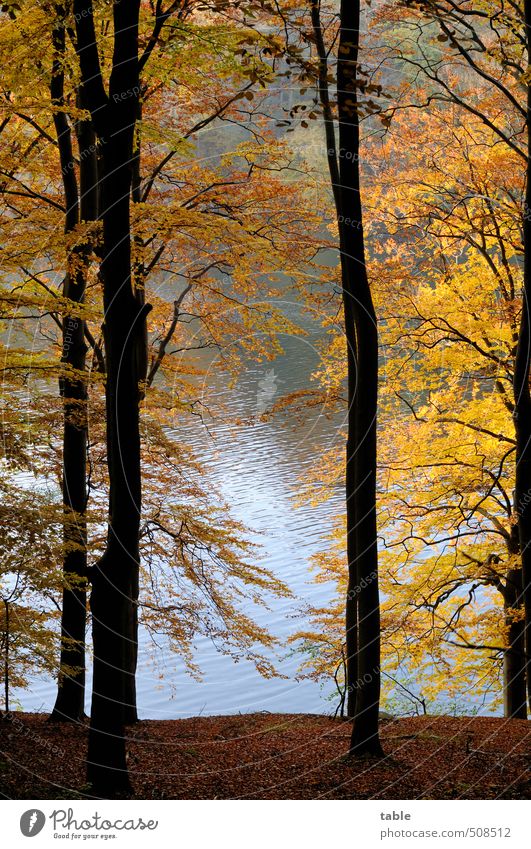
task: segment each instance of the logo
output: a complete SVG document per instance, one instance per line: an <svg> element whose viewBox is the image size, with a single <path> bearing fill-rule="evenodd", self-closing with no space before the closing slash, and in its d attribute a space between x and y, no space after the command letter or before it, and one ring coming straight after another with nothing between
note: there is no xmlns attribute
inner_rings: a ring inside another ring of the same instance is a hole
<svg viewBox="0 0 531 849"><path fill-rule="evenodd" d="M45 814L41 811L37 809L32 809L27 811L21 816L20 823L20 828L23 835L27 837L33 837L40 833L45 824L46 820Z"/></svg>

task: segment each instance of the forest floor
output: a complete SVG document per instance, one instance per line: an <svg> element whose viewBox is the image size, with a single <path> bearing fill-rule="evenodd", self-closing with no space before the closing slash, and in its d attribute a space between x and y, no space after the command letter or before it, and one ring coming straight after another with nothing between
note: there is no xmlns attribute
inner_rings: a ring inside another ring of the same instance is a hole
<svg viewBox="0 0 531 849"><path fill-rule="evenodd" d="M380 728L385 757L345 758L349 740L350 723L324 716L261 713L158 721L146 720L128 728L129 768L136 798L153 799L499 799L531 798L531 724L527 721L480 717L423 717L383 720ZM0 714L0 794L5 798L57 799L90 797L85 781L87 725L51 724L45 714Z"/></svg>

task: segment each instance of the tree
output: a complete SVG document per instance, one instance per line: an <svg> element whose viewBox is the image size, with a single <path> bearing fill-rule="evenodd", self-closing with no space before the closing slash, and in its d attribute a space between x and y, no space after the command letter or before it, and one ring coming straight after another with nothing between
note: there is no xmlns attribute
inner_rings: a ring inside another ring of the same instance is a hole
<svg viewBox="0 0 531 849"><path fill-rule="evenodd" d="M527 83L525 72L528 62L528 40L526 7L519 4L499 5L491 2L477 7L470 3L458 4L428 0L428 2L406 2L406 6L420 10L414 22L425 20L429 25L421 27L417 45L426 38L433 40L433 23L439 32L437 39L447 47L440 58L426 62L412 61L421 68L438 92L429 96L446 98L483 122L511 152L516 152L528 169L529 149L527 139L523 144L521 128L522 119L527 130L529 118ZM520 555L522 559L522 591L518 590L518 599L522 596L525 613L526 644L531 623L531 593L528 588L531 578L531 562L527 562L528 542L531 538L531 516L525 500L530 470L527 459L527 447L531 433L528 423L531 400L528 396L529 371L528 336L526 312L526 290L527 198L522 198L522 224L524 247L524 299L514 369L515 422L517 449L514 496L514 510L518 518ZM457 79L463 79L463 71L472 76L477 86L472 99L455 84L456 72L448 78L444 68L449 54L458 61ZM494 90L503 103L503 112L495 112L485 106L484 92ZM531 673L527 668L528 702L531 706Z"/></svg>
<svg viewBox="0 0 531 849"><path fill-rule="evenodd" d="M346 502L346 534L349 577L346 598L346 652L348 703L348 714L354 716L351 752L381 754L378 729L380 686L380 637L376 516L376 424L378 377L378 340L375 314L365 260L359 167L360 135L358 107L358 90L360 86L359 60L360 3L342 3L340 13L337 67L337 111L339 145L337 149L328 85L327 52L323 37L319 3L315 0L312 6L313 38L316 44L319 62L319 92L325 125L328 161L339 233L345 341L347 345L347 395L348 415L345 482Z"/></svg>
<svg viewBox="0 0 531 849"><path fill-rule="evenodd" d="M381 554L385 657L384 669L407 684L407 670L422 669L422 693L429 705L442 696L462 699L464 688L482 698L494 695L493 708L498 705L502 661L506 715L525 718L525 688L520 560L513 504L515 435L511 391L521 300L517 284L521 252L520 211L521 172L518 155L501 149L492 130L452 105L433 103L429 111L409 110L396 114L384 138L368 145L366 160L371 163L366 177L372 202L368 217L368 245L377 280L376 297L382 320L382 353L385 357L381 410L379 474ZM316 611L317 624L324 631L331 672L341 659L341 627L336 609L327 620L325 611ZM334 343L321 374L330 399L340 397L341 365L339 347ZM341 551L335 545L319 559L322 573L339 580ZM334 456L322 487L323 495L339 473L342 458ZM317 641L316 628L305 637ZM389 162L397 167L390 178ZM425 138L437 140L427 147Z"/></svg>
<svg viewBox="0 0 531 849"><path fill-rule="evenodd" d="M80 91L81 105L88 104L101 148L102 172L102 184L103 256L101 270L104 294L104 301L111 310L111 315L130 288L129 283L133 280L136 308L130 295L126 299L127 307L122 303L121 312L116 320L118 344L115 364L116 374L112 376L110 370L109 347L115 344L116 339L110 335L113 324L107 309L104 323L105 338L107 394L108 406L111 402L111 410L107 409L108 432L111 438L109 457L109 475L111 491L110 532L107 550L104 554L98 570L93 575L98 583L114 554L113 546L118 544L117 540L123 543L119 531L120 527L126 535L128 551L132 561L138 563L135 559L138 546L133 550L133 536L138 530L127 520L132 516L134 504L139 505L140 458L135 451L130 453L134 455L132 461L128 454L127 470L122 470L122 462L119 457L121 433L119 419L121 413L124 422L125 432L137 445L137 426L133 423L138 420L138 403L144 391L140 384L146 376L145 371L147 356L145 327L135 328L136 340L133 344L126 337L137 308L140 324L144 323L147 310L144 293L145 283L145 264L140 255L145 248L153 242L151 236L144 245L138 237L140 227L136 231L134 244L138 253L133 258L130 252L122 257L122 275L127 267L134 276L124 282L124 288L113 289L106 303L106 270L110 267L109 278L116 288L117 261L116 252L118 242L123 250L123 242L128 240L131 234L131 226L129 210L127 214L128 223L126 228L124 215L121 234L117 229L116 205L124 201L115 184L123 169L128 169L130 164L123 159L124 155L123 151L114 151L114 142L110 143L106 134L110 128L115 133L119 131L119 127L125 127L132 114L125 112L126 117L115 115L115 107L121 96L128 91L113 88L115 81L111 70L109 96L105 100L102 80L97 84L95 92L93 79L88 80L89 75L88 60L85 69L81 60L83 39L82 34L88 35L85 26L80 27L78 18L83 18L83 10L74 12L78 29L78 37L77 48L80 59L82 77ZM128 670L124 678L125 694L122 700L125 704L122 720L128 719L128 712L134 709L134 677L136 662L136 615L139 581L136 565L131 573L130 614L125 613L119 630L123 627L129 628L126 652L129 651ZM118 373L118 367L123 368L123 351L127 351L130 360L137 369L136 378L122 391ZM133 499L128 513L122 498L118 495L127 486L130 493L131 475L137 489L137 497ZM141 85L140 80L132 76L126 79L120 69L115 78L130 82L130 89L138 101ZM143 195L131 176L131 184L124 180L120 191L124 192L128 184L133 190L133 199L146 202L147 192ZM143 69L145 58L150 56L156 41L149 40L139 64ZM166 246L164 243L161 248L154 252L154 259L148 266L151 270L162 254ZM100 602L103 596L93 583L92 602ZM173 156L173 151L170 157L165 157L161 165L157 166L154 176L163 173L162 169ZM137 168L139 160L139 152L132 151L131 168ZM148 377L149 384L160 363L158 356L153 370ZM223 106L212 113L215 118L227 107ZM168 217L169 210L165 209L161 214L161 222ZM266 230L262 228L264 235L258 235L266 246ZM213 183L212 188L217 191L224 183ZM104 208L106 202L113 211L107 215ZM153 186L153 179L149 179L147 186L150 192ZM118 418L115 424L111 415L112 409ZM253 66L248 70L252 77L256 73ZM231 213L227 217L226 212L229 208L224 203L225 217L232 218ZM113 176L108 178L105 172L108 167ZM97 120L95 114L99 109L98 102L102 108ZM166 20L167 15L160 12L160 20ZM158 17L154 28L160 33ZM115 49L119 40L119 36L115 36ZM88 36L89 47L92 34L91 30ZM109 622L112 615L113 604L109 613ZM138 117L138 103L137 101L135 116ZM119 480L116 486L113 474ZM250 172L256 165L251 162ZM109 192L110 201L104 200ZM169 329L173 334L174 322ZM134 63L131 54L130 59L132 68ZM158 351L164 355L164 347ZM109 102L109 98L114 99L114 104ZM93 614L97 613L93 603ZM94 51L90 54L95 61ZM130 428L135 430L131 437ZM120 649L116 648L116 658ZM138 54L138 43L135 50ZM128 350L131 343L132 351ZM117 521L119 526L114 527ZM232 102L229 98L228 105ZM117 501L113 502L115 496Z"/></svg>
<svg viewBox="0 0 531 849"><path fill-rule="evenodd" d="M0 548L0 666L5 712L11 709L10 694L13 687L25 687L36 672L51 673L55 666L58 643L56 626L57 618L54 597L62 584L56 557L61 548L61 518L59 506L46 494L16 488L3 473L0 483L2 499L0 514L1 543Z"/></svg>
<svg viewBox="0 0 531 849"><path fill-rule="evenodd" d="M94 675L88 757L88 779L97 794L107 795L130 792L125 755L124 725L128 675L132 674L129 653L131 649L133 610L138 583L141 492L139 413L140 385L146 374L145 323L149 307L144 303L143 292L137 291L132 277L130 203L134 130L138 112L139 78L138 44L139 2L114 4L114 49L108 94L105 90L99 56L92 5L84 0L76 0L73 7L76 26L76 47L81 71L80 102L89 110L101 150L101 212L103 235L101 272L105 318L107 442L109 473L109 524L106 548L92 575L91 607L93 627Z"/></svg>
<svg viewBox="0 0 531 849"><path fill-rule="evenodd" d="M87 430L86 321L79 313L79 305L84 302L91 248L90 241L86 238L70 249L66 260L67 269L63 285L63 296L72 306L62 317L63 362L67 370L66 376L60 380L64 411L63 438L63 474L62 485L65 514L64 532L65 536L64 579L61 612L62 643L57 697L51 719L77 721L84 716L85 690L85 660L87 545L86 511L88 498L87 473ZM80 181L78 186L71 128L66 110L65 86L66 40L66 7L56 7L57 18L52 33L54 54L51 75L50 91L64 193L65 217L65 236L72 238L79 226L98 219L98 181L95 138L90 121L82 118L76 121L76 134L79 152Z"/></svg>
<svg viewBox="0 0 531 849"><path fill-rule="evenodd" d="M211 634L219 647L237 656L247 656L269 675L273 669L252 644L272 645L270 636L238 611L237 598L254 592L253 585L284 595L286 588L262 568L248 561L241 528L235 524L185 447L163 431L202 408L196 368L187 359L198 346L220 349L224 366L236 373L242 350L262 358L279 349L276 335L295 330L275 306L278 274L300 275L300 267L317 249L307 225L317 217L282 174L290 168L289 152L266 131L259 116L253 124L253 139L238 145L217 165L193 162L192 134L224 113L231 122L250 107L248 98L239 105L237 96L257 72L254 62L241 65L233 50L242 40L242 33L221 28L219 44L220 81L209 90L208 117L204 118L203 67L211 68L212 27L207 48L201 30L190 27L190 40L202 48L161 56L155 50L144 96L141 194L134 190L134 268L137 281L157 288L162 276L171 282L154 301L144 415L144 473L147 487L145 517L141 543L150 565L142 574L145 596L141 602L143 620L149 628L163 629L187 660L195 633ZM20 305L31 304L32 312L16 314L14 327L27 327L51 355L44 373L64 384L83 378L88 390L90 409L88 539L90 558L101 555L101 523L105 516L105 449L102 439L101 389L105 374L105 353L101 343L101 309L99 295L100 223L85 220L63 235L64 177L78 172L80 189L96 149L94 142L67 160L60 174L52 118L60 114L75 130L89 115L79 102L77 64L68 48L60 64L64 72L64 103L50 104L49 85L54 57L48 40L38 40L39 52L32 49L33 32L21 31L15 21L1 31L31 78L29 98L25 79L12 75L2 169L6 182L2 195L2 228L13 251L4 253L4 287ZM54 484L61 479L62 449L54 435L61 426L61 409L45 388L36 386L32 402L40 438L38 451L47 457L38 468ZM71 315L82 321L91 354L86 375L57 360L63 353L61 334ZM176 55L187 75L189 100L176 111L177 98L171 91L159 91L166 61L175 64ZM57 282L65 279L64 271L84 267L86 282L83 305L55 293ZM61 20L54 9L29 18L37 33L48 32ZM36 258L30 235L42 232L44 248ZM35 356L27 367L32 380L44 372ZM187 599L176 606L171 596L171 579ZM160 106L162 98L171 105L171 123ZM81 631L86 617L81 604L76 607ZM208 562L213 571L206 583L200 575ZM18 157L21 136L26 142L23 163ZM179 490L167 502L168 487ZM74 671L64 664L63 680ZM197 323L191 335L188 329L190 319Z"/></svg>
<svg viewBox="0 0 531 849"><path fill-rule="evenodd" d="M525 194L522 209L524 258L523 277L523 299L514 370L514 416L516 436L515 510L518 520L518 532L522 564L523 596L525 615L525 646L527 662L527 680L528 702L531 709L531 500L530 496L531 476L531 395L530 388L531 372L531 222L531 80L528 73L526 80L527 89L526 112L527 150ZM524 24L523 35L527 52L527 63L529 67L531 52L531 3L524 0Z"/></svg>
<svg viewBox="0 0 531 849"><path fill-rule="evenodd" d="M526 4L511 4L507 7L489 3L478 7L468 3L462 4L431 1L405 4L416 9L440 30L439 40L448 45L448 50L473 77L483 91L494 90L502 100L504 107L502 114L485 107L485 98L476 96L470 99L444 77L444 59L429 63L425 72L430 80L443 91L443 96L478 118L503 142L509 152L518 153L526 170L526 194L522 197L521 216L524 250L523 285L524 296L514 362L514 415L516 438L516 460L514 498L514 510L517 517L523 586L517 597L522 597L525 614L526 645L528 644L531 622L531 561L528 554L531 537L531 513L527 499L531 467L528 460L528 447L531 436L531 397L529 393L529 337L527 301L529 295L527 254L530 235L528 218L529 120L529 82L525 72L529 56L529 10ZM531 673L528 665L527 672L528 702L531 706ZM519 125L523 118L525 129L524 135ZM526 653L529 665L529 648Z"/></svg>

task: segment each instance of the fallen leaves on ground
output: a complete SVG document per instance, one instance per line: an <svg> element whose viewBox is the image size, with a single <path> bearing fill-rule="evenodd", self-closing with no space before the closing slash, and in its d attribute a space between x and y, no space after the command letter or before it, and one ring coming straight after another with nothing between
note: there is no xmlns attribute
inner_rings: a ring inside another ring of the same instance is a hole
<svg viewBox="0 0 531 849"><path fill-rule="evenodd" d="M127 728L129 769L136 799L460 799L531 798L531 725L527 721L480 717L419 717L382 721L380 730L385 757L347 757L350 729L349 722L317 715L263 713L157 721L147 720ZM0 791L5 798L83 798L91 795L84 779L88 725L50 723L46 715L17 713L0 718Z"/></svg>

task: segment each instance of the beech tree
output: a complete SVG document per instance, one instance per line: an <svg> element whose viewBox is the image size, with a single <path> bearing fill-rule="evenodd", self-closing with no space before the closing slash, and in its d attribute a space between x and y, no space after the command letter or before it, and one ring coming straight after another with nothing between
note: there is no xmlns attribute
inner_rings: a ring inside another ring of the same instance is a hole
<svg viewBox="0 0 531 849"><path fill-rule="evenodd" d="M242 68L243 90L224 94L222 80L218 81L209 98L210 114L201 117L195 124L191 121L185 132L180 133L173 127L168 127L166 135L170 140L169 152L157 159L154 155L143 158L147 150L142 150L142 139L147 130L148 138L160 133L159 127L151 128L150 120L156 109L150 101L155 100L168 106L172 101L172 94L165 84L169 63L175 64L175 55L172 49L172 35L162 51L159 44L163 30L175 16L183 25L193 4L171 4L165 11L158 7L151 35L145 32L145 21L143 39L145 49L140 61L141 68L144 72L148 61L156 64L155 74L139 81L144 101L150 105L142 117L140 101L138 118L142 131L137 124L134 154L131 201L142 211L133 213L135 223L133 267L136 291L143 292L149 278L159 269L161 262L170 252L172 234L176 229L172 221L173 211L166 192L162 197L163 204L156 210L152 204L149 211L157 217L158 239L154 240L153 218L146 214L144 205L159 194L159 185L175 178L171 167L176 154L190 136L229 111L243 93L252 96L248 91L250 79L262 79L266 65L260 74L254 64ZM66 198L70 231L76 216L76 209L73 204L81 205L82 220L86 222L95 217L97 200L88 189L89 182L97 180L98 160L94 134L90 121L83 116L83 110L77 106L78 116L70 103L70 110L76 126L85 128L86 145L79 139L79 155L76 160L65 148L70 142L68 119L66 111L55 115L55 123L61 120L62 172ZM65 632L82 634L84 627L84 607L79 588L72 591L66 588L63 615ZM152 360L147 377L147 388L151 386L175 332L183 299L190 293L193 285L190 281L175 303L175 313L170 322L168 330ZM213 204L211 199L225 187L239 186L238 180L220 179L216 175L211 186L205 185L196 197L192 196L179 204L182 228L184 212L198 205L198 200L202 199L201 218L207 204ZM131 673L126 680L127 694L125 714L128 723L137 719L135 684L137 625L135 621L129 644L131 648ZM62 677L55 718L67 713L65 702L68 692L76 683ZM51 75L54 88L64 84L64 79L58 80L61 73L64 78L65 48L64 41L60 46L61 57ZM89 240L85 246L77 245L74 252L77 259L77 276L81 276L80 260L87 246L98 252L97 242L87 234ZM220 52L219 61L220 76L239 66L231 56L228 62ZM57 40L68 22L66 8L58 11L59 22L54 30ZM105 363L102 349L89 334L89 339L98 358L97 368L105 372ZM228 266L229 253L225 252L227 259L221 263L212 259L205 265L205 269L222 270ZM68 315L65 319L69 342L67 349L69 355L78 357L71 342L71 323ZM197 265L185 278L197 282L204 273ZM238 213L224 201L224 215L236 221ZM77 187L75 172L78 163L81 192L81 204L75 200ZM242 43L242 37L237 29L229 35L235 45ZM251 160L247 180L242 173L240 183L245 186L255 165ZM228 53L225 46L226 34L221 35L218 49ZM81 500L79 495L77 521L82 523ZM70 474L78 481L81 470L79 465ZM157 115L158 124L165 121L163 108ZM69 451L65 465L65 478L68 478L68 458L74 457ZM83 646L80 638L79 665L81 671ZM74 434L81 437L79 415ZM67 570L67 582L72 583L73 572ZM136 620L137 605L133 603L133 619ZM71 669L71 649L70 656L64 659ZM145 166L146 174L143 180L141 163ZM77 391L82 391L81 381L77 381ZM184 111L178 101L175 108ZM69 709L75 714L79 706ZM83 573L83 564L79 562L80 572ZM75 556L80 558L82 553L78 550ZM163 238L164 228L168 235ZM170 111L175 115L173 105Z"/></svg>
<svg viewBox="0 0 531 849"><path fill-rule="evenodd" d="M521 225L524 250L523 273L523 299L520 323L514 354L513 413L516 437L516 457L514 499L514 511L518 521L518 543L521 562L522 586L518 588L516 603L522 598L525 616L526 658L529 665L529 636L531 621L531 561L528 562L531 536L531 514L527 497L529 476L528 446L531 436L529 382L529 336L527 299L529 294L527 253L529 238L528 203L529 133L529 89L527 76L529 41L527 5L486 3L478 7L471 3L458 4L428 0L404 5L419 11L412 24L427 20L429 24L417 30L415 42L423 53L424 59L407 56L408 61L421 69L431 83L430 97L439 97L454 103L467 113L478 119L496 135L506 148L508 154L516 154L520 159L521 175L526 184L521 195ZM439 57L426 63L425 43L434 42L430 24L435 25L439 43L445 45ZM450 76L445 72L449 55L457 65L457 71ZM475 97L467 97L466 75L474 81ZM527 667L528 705L531 705L531 673Z"/></svg>
<svg viewBox="0 0 531 849"><path fill-rule="evenodd" d="M64 578L61 612L62 642L57 696L51 719L76 721L84 717L85 697L85 649L87 578L87 536L86 513L88 497L87 470L87 379L86 375L87 327L84 317L79 313L79 305L84 303L91 249L90 239L86 238L70 250L66 262L67 269L63 285L63 297L72 307L62 315L62 360L68 373L59 380L64 409L62 457L63 461L62 489L65 512L64 533L65 537ZM60 6L55 9L57 17L52 31L53 51L50 92L64 193L66 238L72 238L79 226L98 219L98 171L95 138L90 119L78 119L75 124L79 158L80 185L77 181L73 137L66 108L65 84L67 7Z"/></svg>
<svg viewBox="0 0 531 849"><path fill-rule="evenodd" d="M139 91L138 30L140 2L116 3L113 10L114 40L113 60L107 92L103 80L91 2L75 0L76 46L80 68L80 102L90 113L101 151L101 180L102 258L100 270L103 290L106 373L107 446L109 471L109 522L106 548L91 577L91 601L94 655L94 676L88 756L88 779L97 794L128 793L130 789L125 756L124 724L127 701L127 676L132 674L130 652L134 651L133 606L137 601L141 488L139 413L140 381L145 379L147 363L145 347L147 306L132 277L130 206L134 130L138 113Z"/></svg>
<svg viewBox="0 0 531 849"><path fill-rule="evenodd" d="M193 314L205 330L201 345L223 346L233 333L245 350L268 355L277 332L294 328L267 299L274 294L275 283L262 289L263 303L245 303L263 270L297 274L298 265L316 249L302 222L311 220L305 205L298 205L294 187L272 176L289 166L289 158L255 122L256 143L240 145L231 156L238 165L227 175L227 159L219 169L192 167L177 154L186 135L180 130L151 130L149 147L144 147L145 186L135 209L134 272L140 284L158 267L173 275L177 256L187 270L181 277L187 284L172 306L165 297L154 298L156 315L153 322L154 336L147 379L145 471L150 503L141 539L150 566L143 576L151 591L156 586L156 604L149 595L141 604L147 627L165 632L193 666L189 645L198 631L209 635L234 656L251 658L266 675L274 669L255 649L255 644L272 645L271 635L241 614L233 600L259 586L266 592L285 594L288 590L262 567L247 561L248 548L242 542L242 528L229 520L223 507L214 512L197 481L197 468L181 446L173 445L163 434L164 421L174 426L172 400L156 386L161 375L177 385L179 410L197 404L196 371L188 382L183 364L171 356L191 344L180 321L185 296L188 315ZM64 202L65 186L71 191L70 171L79 173L80 183L89 179L97 148L95 137L70 158L66 145L73 140L60 129L61 152L39 107L39 119L33 113L34 105L14 79L9 126L16 141L3 170L7 182L3 196L6 211L3 224L18 241L37 226L44 233L51 270L35 264L29 252L14 248L12 257L4 257L6 272L18 276L17 291L42 293L32 302L42 316L43 338L52 339L50 315L69 343L68 321L73 317L83 322L86 342L91 348L90 374L72 368L72 363L50 364L50 373L60 377L62 387L89 382L91 422L90 449L90 556L98 555L101 543L100 520L106 481L101 466L107 455L101 443L101 424L105 418L98 403L106 368L105 352L99 340L98 268L101 260L100 222L91 223L85 216L62 236L62 215L73 210ZM76 74L76 65L56 41L65 20L70 40L73 34L68 19L56 10L49 16L55 31L52 116L78 129L82 121L93 131ZM54 295L54 270L66 264L68 271L85 276L85 303ZM14 26L1 33L16 42L16 49L36 74L35 92L49 60L45 50L31 66L30 38ZM32 137L29 147L45 159L51 177L35 190L44 162L26 157L21 190L17 145L21 127ZM64 629L61 685L76 674L66 655L75 647ZM42 435L59 422L49 415L50 398L37 399L36 409L42 412ZM52 451L48 474L64 461L60 446L45 438ZM216 89L214 119L226 104L237 110L236 97L222 98ZM71 404L71 423L84 426L82 403ZM182 489L182 497L167 499L169 473ZM234 269L231 297L218 276ZM65 555L80 554L81 544L68 540L65 532ZM180 186L178 202L169 203L167 183ZM161 162L160 137L176 146ZM133 707L132 673L126 677L128 710ZM223 302L231 304L221 327L215 319ZM182 604L172 604L172 580L180 588ZM37 31L46 31L49 18L31 18ZM176 560L164 575L154 559ZM85 619L83 603L76 606L81 634ZM145 209L149 193L156 230ZM65 593L74 585L73 573L66 574ZM224 358L227 366L237 368L238 356ZM59 176L57 153L67 154ZM11 187L17 198L16 215L12 215ZM263 157L266 149L271 157L265 171ZM73 523L83 521L82 514L70 515ZM30 112L22 118L16 113L23 108ZM208 581L201 577L209 563ZM132 198L138 197L138 187L132 187ZM82 703L78 687L75 691L78 705ZM134 650L129 657L130 669L134 664ZM226 67L235 68L232 55ZM50 110L49 90L44 98ZM251 64L247 74L257 73ZM222 194L226 186L233 196ZM148 126L144 112L143 130Z"/></svg>
<svg viewBox="0 0 531 849"><path fill-rule="evenodd" d="M21 490L2 474L0 481L1 504L0 513L0 670L4 707L7 712L14 706L11 697L13 688L26 688L36 672L50 674L55 670L59 642L57 631L58 612L53 602L61 587L61 573L57 563L57 554L61 546L62 519L59 508L47 494ZM75 668L66 671L73 673Z"/></svg>
<svg viewBox="0 0 531 849"><path fill-rule="evenodd" d="M525 647L527 663L527 681L528 703L531 709L531 500L530 496L531 478L531 393L530 389L531 349L531 188L531 79L528 70L525 79L527 94L525 110L525 122L527 137L525 191L522 207L522 219L524 258L523 273L523 298L514 371L514 414L516 442L515 509L518 521L518 531L522 564L523 596L525 615ZM524 0L524 38L526 46L527 67L531 64L531 2Z"/></svg>
<svg viewBox="0 0 531 849"><path fill-rule="evenodd" d="M412 657L411 669L422 668L422 689L428 704L441 695L474 691L483 699L488 692L492 709L498 708L503 690L507 716L525 717L522 582L514 499L515 447L512 388L521 305L522 209L523 169L517 118L499 88L458 72L461 66L435 54L439 66L423 45L427 81L398 80L388 109L384 111L386 130L383 139L375 132L366 152L366 176L371 202L368 236L384 330L382 344L387 360L381 406L382 429L380 459L381 563L384 591L385 669L400 678L406 667L405 657ZM315 614L327 638L328 669L337 667L340 657L340 629L337 608L327 621L325 610ZM321 369L329 397L340 396L338 348L335 343L328 367ZM504 115L505 128L514 126L514 147L500 143L499 131L489 117ZM324 574L339 576L338 552L323 553L320 559ZM491 38L488 55L478 50L478 58L496 72L496 42ZM397 24L402 48L407 20L394 9L389 10ZM436 68L451 91L443 96L434 84ZM432 27L425 35L450 52L449 40L437 41ZM330 481L339 472L340 458L331 458ZM406 60L422 68L412 49ZM418 34L418 20L412 20L410 32ZM318 628L306 636L317 641ZM461 675L448 678L456 667Z"/></svg>
<svg viewBox="0 0 531 849"><path fill-rule="evenodd" d="M327 49L325 45L319 2L315 0L312 6L313 35L319 60L319 93L324 119L328 163L338 225L345 338L347 347L347 398L348 414L345 476L348 579L346 598L346 650L348 715L354 717L351 752L381 754L378 729L380 689L380 635L376 514L376 424L378 381L378 339L376 318L366 266L360 186L360 130L358 99L361 79L359 65L360 3L342 2L340 11L337 62L337 100L338 146L336 142L332 107L329 94Z"/></svg>

